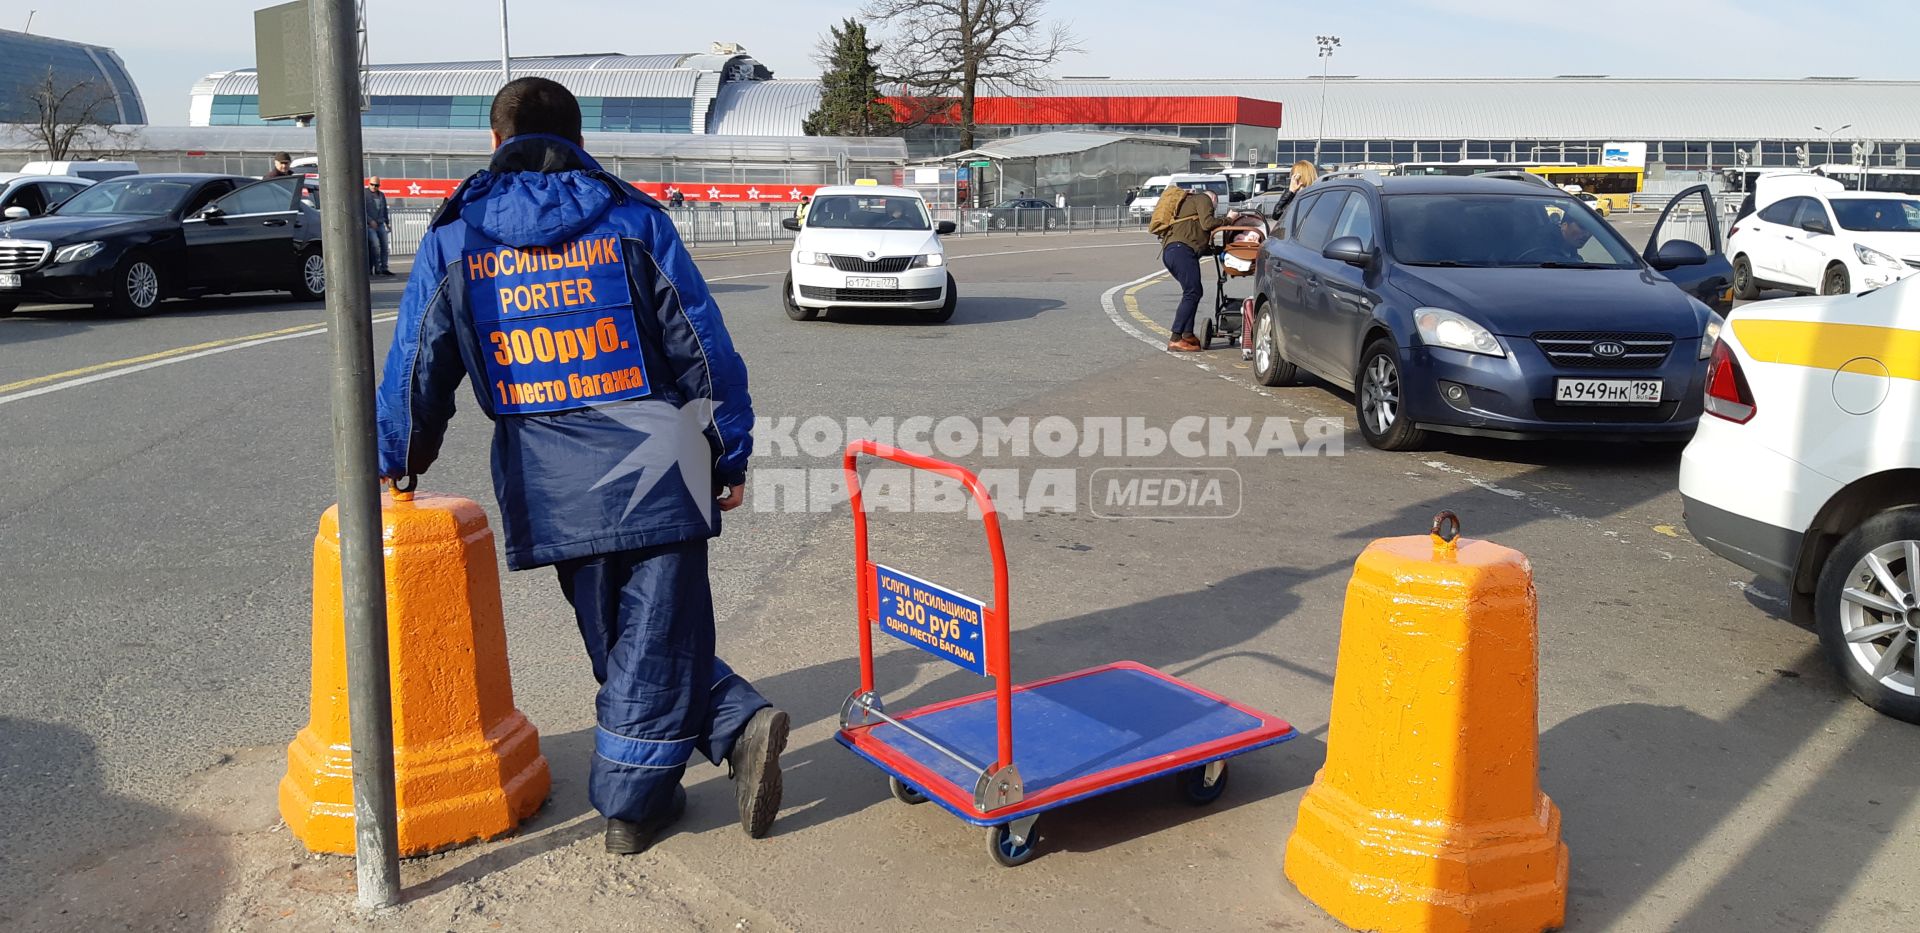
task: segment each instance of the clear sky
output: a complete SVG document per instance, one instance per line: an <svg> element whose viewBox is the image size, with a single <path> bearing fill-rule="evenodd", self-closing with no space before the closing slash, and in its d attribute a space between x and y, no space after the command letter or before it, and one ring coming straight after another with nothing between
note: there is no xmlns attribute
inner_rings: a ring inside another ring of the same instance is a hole
<svg viewBox="0 0 1920 933"><path fill-rule="evenodd" d="M1920 0L1859 0L1836 6L1801 0L1580 0L1374 0L1370 2L1267 0L1178 4L1140 0L1051 0L1051 14L1072 24L1086 51L1062 61L1055 74L1129 77L1296 76L1319 73L1313 36L1331 33L1343 38L1332 73L1368 76L1543 76L1575 74L1663 77L1805 77L1920 78L1912 41L1920 32ZM813 44L827 24L857 11L858 3L817 0L727 0L689 3L652 0L510 0L514 54L703 52L712 41L738 42L781 77L814 76ZM8 1L0 4L0 28L19 30L36 7L32 32L115 47L135 76L154 123L185 124L191 84L206 73L253 64L251 11L270 0L203 0L160 4L150 0ZM371 54L376 62L486 59L499 57L499 4L493 0L367 0Z"/></svg>

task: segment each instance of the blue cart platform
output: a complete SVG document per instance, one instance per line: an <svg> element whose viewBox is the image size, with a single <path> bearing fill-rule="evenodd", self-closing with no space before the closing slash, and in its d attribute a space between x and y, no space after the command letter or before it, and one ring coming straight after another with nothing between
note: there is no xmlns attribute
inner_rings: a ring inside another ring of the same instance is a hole
<svg viewBox="0 0 1920 933"><path fill-rule="evenodd" d="M844 460L855 525L861 685L844 703L838 741L888 774L894 797L910 804L932 800L967 822L988 828L989 853L1003 866L1021 865L1035 855L1034 825L1041 813L1097 795L1164 776L1177 775L1187 799L1199 805L1217 799L1225 787L1227 758L1296 737L1286 721L1227 699L1137 662L1123 661L1024 684L1011 683L1006 562L995 510L977 476L959 466L868 441L854 441ZM866 522L855 461L863 453L947 476L968 487L983 519L994 570L994 600L990 605L868 559ZM876 628L994 682L994 690L890 715L874 689L872 632Z"/></svg>

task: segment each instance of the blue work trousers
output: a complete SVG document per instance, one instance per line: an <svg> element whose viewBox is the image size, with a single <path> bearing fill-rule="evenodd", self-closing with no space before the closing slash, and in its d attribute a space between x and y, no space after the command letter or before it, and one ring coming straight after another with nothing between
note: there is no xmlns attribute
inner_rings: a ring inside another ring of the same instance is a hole
<svg viewBox="0 0 1920 933"><path fill-rule="evenodd" d="M1163 250L1163 264L1182 288L1181 295L1170 330L1175 337L1194 333L1193 326L1199 304L1205 293L1197 254L1184 243L1170 243Z"/></svg>
<svg viewBox="0 0 1920 933"><path fill-rule="evenodd" d="M715 655L715 627L708 575L708 543L705 539L565 561L555 565L563 591L574 609L595 677L602 684L596 700L597 724L589 783L589 800L601 814L637 823L666 807L694 751L716 764L725 760L742 729L756 711L771 704Z"/></svg>
<svg viewBox="0 0 1920 933"><path fill-rule="evenodd" d="M376 223L368 227L368 247L370 267L371 272L388 272L390 257L389 250L390 231L387 226Z"/></svg>

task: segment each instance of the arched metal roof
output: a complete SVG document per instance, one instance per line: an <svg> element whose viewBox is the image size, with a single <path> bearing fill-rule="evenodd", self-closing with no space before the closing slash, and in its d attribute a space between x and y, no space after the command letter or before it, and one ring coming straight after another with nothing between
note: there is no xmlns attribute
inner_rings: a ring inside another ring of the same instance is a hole
<svg viewBox="0 0 1920 933"><path fill-rule="evenodd" d="M119 124L143 124L148 119L138 90L120 57L110 48L0 29L0 122L33 122L37 115L29 101L32 90L51 70L62 91L84 82L94 82L108 99L104 111L95 115Z"/></svg>
<svg viewBox="0 0 1920 933"><path fill-rule="evenodd" d="M820 82L810 79L733 82L721 87L708 123L710 132L737 135L803 135L802 125L806 117L819 107L822 94Z"/></svg>
<svg viewBox="0 0 1920 933"><path fill-rule="evenodd" d="M773 72L736 46L716 46L712 52L640 55L605 53L512 59L514 76L533 75L557 80L579 97L682 98L692 103L694 133L710 133L714 104L721 91L733 84L771 80ZM474 96L491 97L501 86L498 60L452 62L379 64L366 68L366 88L369 96ZM246 68L208 75L193 86L189 124L202 127L210 122L213 97L258 95L257 70Z"/></svg>
<svg viewBox="0 0 1920 933"><path fill-rule="evenodd" d="M586 148L598 158L657 158L706 161L787 162L831 161L843 152L851 161L905 163L907 152L904 141L896 137L856 138L785 136L764 137L642 133L589 132L585 134ZM124 141L116 144L117 150L136 160L141 152L203 152L257 154L285 151L296 154L315 152L315 129L286 125L274 126L148 127L128 128ZM363 129L363 151L372 156L485 156L493 151L488 131L465 129L368 128Z"/></svg>
<svg viewBox="0 0 1920 933"><path fill-rule="evenodd" d="M578 57L513 59L512 72L517 77L535 75L561 82L578 97L693 97L701 70L653 65L666 56L582 56ZM372 65L366 71L367 93L371 96L493 96L501 87L501 66L497 60L422 64ZM258 75L254 69L241 69L207 77L195 91L211 81L211 95L258 95Z"/></svg>

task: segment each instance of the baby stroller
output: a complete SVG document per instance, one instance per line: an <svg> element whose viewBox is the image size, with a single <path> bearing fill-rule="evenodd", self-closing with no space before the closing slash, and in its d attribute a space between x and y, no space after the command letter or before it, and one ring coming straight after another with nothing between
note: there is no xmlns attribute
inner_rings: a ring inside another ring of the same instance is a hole
<svg viewBox="0 0 1920 933"><path fill-rule="evenodd" d="M1262 225L1219 226L1213 231L1214 241L1211 245L1217 273L1216 296L1212 316L1207 320L1198 336L1203 349L1209 349L1215 337L1225 338L1229 346L1242 346L1244 326L1243 299L1227 295L1227 279L1253 276L1267 232Z"/></svg>

